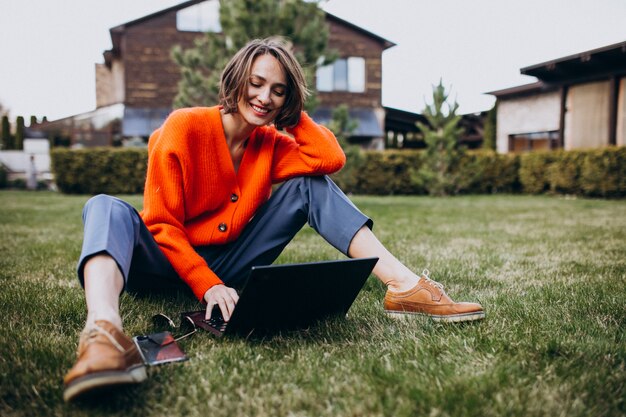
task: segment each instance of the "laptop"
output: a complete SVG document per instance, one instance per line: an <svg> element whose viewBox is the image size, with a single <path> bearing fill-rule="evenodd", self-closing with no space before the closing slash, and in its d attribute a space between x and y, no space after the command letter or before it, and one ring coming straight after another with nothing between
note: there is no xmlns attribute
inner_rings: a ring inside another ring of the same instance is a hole
<svg viewBox="0 0 626 417"><path fill-rule="evenodd" d="M229 322L224 322L219 307L215 306L210 320L205 320L205 310L182 313L182 320L191 319L197 327L210 332L219 337L229 334L248 336L254 333L264 334L293 329L304 328L331 316L345 316L379 258L359 258L342 260L252 267L247 280L239 294L239 299Z"/></svg>

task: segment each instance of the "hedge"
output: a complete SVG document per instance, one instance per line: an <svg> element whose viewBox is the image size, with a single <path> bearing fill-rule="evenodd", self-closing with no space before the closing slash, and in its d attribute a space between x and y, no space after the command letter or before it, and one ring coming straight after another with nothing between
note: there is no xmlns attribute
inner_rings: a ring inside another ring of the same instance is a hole
<svg viewBox="0 0 626 417"><path fill-rule="evenodd" d="M485 150L467 152L458 168L464 181L459 193L468 194L478 194L504 192L521 192L535 194L544 192L599 197L626 197L626 147L609 147L596 150L559 151L530 153L519 155L497 153ZM53 170L57 186L63 193L106 194L139 193L143 191L147 161L146 149L126 148L93 148L80 150L54 149L51 153ZM412 181L412 174L422 164L423 152L414 150L365 151L342 172L333 176L338 185L348 193L377 195L417 195L426 193L424 188Z"/></svg>
<svg viewBox="0 0 626 417"><path fill-rule="evenodd" d="M626 147L608 148L588 151L585 156L580 173L580 187L583 193L588 196L611 197L622 197L626 196Z"/></svg>
<svg viewBox="0 0 626 417"><path fill-rule="evenodd" d="M96 194L100 193L113 194L134 194L143 192L147 167L147 150L136 148L95 148L75 150L55 148L51 152L51 166L58 189L65 193L80 194Z"/></svg>
<svg viewBox="0 0 626 417"><path fill-rule="evenodd" d="M518 192L521 187L519 180L519 157L514 154L498 154L492 150L480 150L476 151L470 151L466 153L459 168L464 176L467 180L460 192L464 194L509 193Z"/></svg>
<svg viewBox="0 0 626 417"><path fill-rule="evenodd" d="M426 192L424 188L411 182L411 170L420 165L422 158L422 152L408 150L404 151L392 150L383 152L372 151L365 153L365 160L356 174L355 185L355 189L345 191L359 194L382 195L413 194L425 194Z"/></svg>
<svg viewBox="0 0 626 417"><path fill-rule="evenodd" d="M533 152L521 154L520 159L519 177L522 187L523 192L531 194L540 194L550 189L550 182L548 170L550 165L555 161L556 154L552 152Z"/></svg>
<svg viewBox="0 0 626 417"><path fill-rule="evenodd" d="M549 191L553 193L579 195L594 197L626 197L626 147L607 147L603 149L542 152L522 154L520 158L519 176L523 192L527 193L536 194Z"/></svg>
<svg viewBox="0 0 626 417"><path fill-rule="evenodd" d="M360 167L352 184L343 183L339 175L332 177L344 191L358 194L381 195L414 195L427 194L423 186L412 179L412 173L418 170L425 153L415 150L389 150L384 152L373 151L365 153L365 161L361 163ZM459 192L466 194L506 192L517 192L520 188L518 177L519 159L516 155L502 155L489 150L469 151L458 166L463 182Z"/></svg>

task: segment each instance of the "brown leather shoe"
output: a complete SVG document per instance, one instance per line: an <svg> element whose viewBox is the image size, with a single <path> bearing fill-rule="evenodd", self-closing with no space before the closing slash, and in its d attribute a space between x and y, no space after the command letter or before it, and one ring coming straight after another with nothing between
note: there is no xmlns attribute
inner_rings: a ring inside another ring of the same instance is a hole
<svg viewBox="0 0 626 417"><path fill-rule="evenodd" d="M445 293L443 285L430 279L426 269L415 287L405 292L397 292L387 291L384 298L384 309L388 316L395 318L404 318L410 315L426 315L430 317L435 321L450 322L457 322L479 320L485 318L485 313L481 305L476 303L460 302L455 302Z"/></svg>
<svg viewBox="0 0 626 417"><path fill-rule="evenodd" d="M80 339L77 356L77 362L64 378L64 400L69 401L86 392L98 388L121 384L139 383L146 379L146 370L140 354L134 342L112 324L104 320L98 320L91 326L82 331Z"/></svg>

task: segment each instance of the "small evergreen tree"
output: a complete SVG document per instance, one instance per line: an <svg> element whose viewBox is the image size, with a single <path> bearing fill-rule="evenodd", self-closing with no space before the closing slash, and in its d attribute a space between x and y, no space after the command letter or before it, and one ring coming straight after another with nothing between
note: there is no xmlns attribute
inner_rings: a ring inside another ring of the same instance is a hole
<svg viewBox="0 0 626 417"><path fill-rule="evenodd" d="M10 123L8 115L2 115L2 150L8 150L13 148L13 146L10 128Z"/></svg>
<svg viewBox="0 0 626 417"><path fill-rule="evenodd" d="M24 133L25 128L24 121L24 117L22 116L18 116L16 120L16 128L14 142L14 149L18 150L22 150L25 131Z"/></svg>
<svg viewBox="0 0 626 417"><path fill-rule="evenodd" d="M331 177L344 192L353 192L357 185L357 173L366 160L360 146L348 143L348 139L358 126L358 121L350 117L349 112L349 107L345 104L341 104L333 110L332 117L327 126L335 135L346 156L346 165L338 172Z"/></svg>
<svg viewBox="0 0 626 417"><path fill-rule="evenodd" d="M333 110L331 119L327 126L333 133L344 150L350 146L355 146L348 143L348 137L355 131L358 126L358 121L350 117L349 112L349 107L345 104L341 104Z"/></svg>
<svg viewBox="0 0 626 417"><path fill-rule="evenodd" d="M220 21L222 33L208 33L202 38L196 41L193 47L183 50L179 45L172 49L172 58L181 67L181 79L177 96L174 101L174 107L197 106L210 106L218 103L218 91L221 72L230 58L251 39L281 36L293 43L296 57L303 66L307 80L310 86L314 79L316 66L326 56L330 55L326 49L329 31L325 19L325 14L316 1L292 0L220 0ZM311 96L307 104L307 109L311 110L315 102Z"/></svg>
<svg viewBox="0 0 626 417"><path fill-rule="evenodd" d="M458 140L463 130L458 126L461 116L456 114L458 107L458 102L449 103L449 96L440 80L439 84L433 87L432 104L426 106L422 114L427 120L428 124L416 122L422 133L427 147L424 155L424 159L419 169L412 173L412 179L417 185L422 186L432 195L441 196L456 194L463 186L463 181L456 168L465 151L464 147L459 146Z"/></svg>
<svg viewBox="0 0 626 417"><path fill-rule="evenodd" d="M483 142L482 147L485 149L496 150L496 138L497 116L497 108L495 103L493 108L488 111L486 117L483 136Z"/></svg>

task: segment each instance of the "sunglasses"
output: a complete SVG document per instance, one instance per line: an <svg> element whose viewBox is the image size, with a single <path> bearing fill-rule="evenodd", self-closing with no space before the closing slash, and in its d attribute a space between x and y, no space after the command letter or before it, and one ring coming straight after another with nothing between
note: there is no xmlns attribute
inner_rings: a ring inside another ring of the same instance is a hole
<svg viewBox="0 0 626 417"><path fill-rule="evenodd" d="M181 318L181 323L177 326L171 318L161 312L152 317L152 321L154 328L160 331L168 330L169 331L176 331L179 335L174 337L168 344L176 342L192 335L198 331L198 329L192 319L186 315Z"/></svg>

